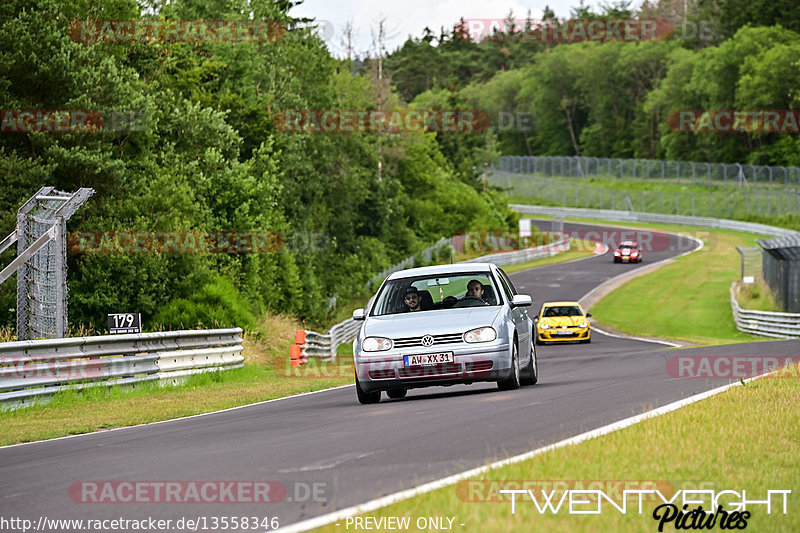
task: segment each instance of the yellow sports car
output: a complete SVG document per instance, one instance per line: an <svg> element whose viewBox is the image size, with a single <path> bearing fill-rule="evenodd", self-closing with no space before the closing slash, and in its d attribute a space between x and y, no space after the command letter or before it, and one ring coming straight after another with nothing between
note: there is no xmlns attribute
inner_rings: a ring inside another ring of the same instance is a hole
<svg viewBox="0 0 800 533"><path fill-rule="evenodd" d="M543 304L539 314L535 319L536 325L536 343L541 345L547 342L555 342L578 341L582 343L591 343L590 325L588 319L592 315L584 311L578 302L548 302Z"/></svg>

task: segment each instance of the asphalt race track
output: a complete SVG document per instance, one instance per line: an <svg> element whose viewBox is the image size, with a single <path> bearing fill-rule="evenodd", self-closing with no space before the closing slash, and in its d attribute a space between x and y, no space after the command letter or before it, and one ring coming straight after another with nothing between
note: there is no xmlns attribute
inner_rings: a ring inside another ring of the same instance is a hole
<svg viewBox="0 0 800 533"><path fill-rule="evenodd" d="M411 390L404 400L384 400L378 405L359 405L352 386L198 417L0 449L0 516L25 518L37 522L39 517L56 518L142 519L148 517L169 519L228 516L277 517L281 526L357 504L548 444L728 383L729 379L673 378L666 372L666 362L677 350L649 342L611 337L594 332L591 344L538 346L540 384L502 393L492 384ZM81 503L80 482L101 481L279 481L288 487L287 497L276 503ZM608 254L570 263L553 265L511 275L519 290L534 297L533 313L547 300L577 300L598 284L638 265L614 264ZM800 340L679 350L682 355L797 355ZM643 266L687 251L686 240L661 233L645 253ZM565 230L585 230L591 227L567 224ZM306 491L316 484L316 497Z"/></svg>

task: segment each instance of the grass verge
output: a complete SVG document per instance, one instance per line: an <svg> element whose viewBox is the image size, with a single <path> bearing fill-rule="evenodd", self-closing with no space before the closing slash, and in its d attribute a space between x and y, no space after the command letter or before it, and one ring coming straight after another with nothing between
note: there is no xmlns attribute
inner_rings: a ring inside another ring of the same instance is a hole
<svg viewBox="0 0 800 533"><path fill-rule="evenodd" d="M776 312L783 312L783 310L778 304L774 295L762 277L757 277L754 283L749 284L737 283L734 289L734 296L742 309Z"/></svg>
<svg viewBox="0 0 800 533"><path fill-rule="evenodd" d="M799 531L800 525L796 490L800 468L800 445L796 429L800 423L800 368L796 364L783 378L765 378L750 382L689 406L582 443L549 451L528 460L496 469L474 478L385 507L365 515L377 520L383 517L410 517L410 527L406 531L423 531L416 524L420 517L453 517L453 529L466 532L491 531L596 532L658 531L659 522L651 516L657 503L649 498L644 501L642 514L638 513L637 501L628 501L625 515L603 500L600 514L578 515L568 513L568 501L555 514L549 511L540 513L528 497L516 496L516 514L511 513L510 496L497 492L502 489L530 488L542 503L540 489L548 493L555 488L554 506L561 499L563 486L571 490L596 489L613 496L627 487L632 490L660 489L667 499L678 490L704 489L716 491L729 490L746 491L748 500L764 500L768 490L793 490L788 499L788 514L782 514L777 497L773 499L772 514L767 514L765 505L747 505L751 514L746 529L754 531ZM314 531L331 532L347 531L345 519L332 524ZM719 501L731 512L736 496L728 494ZM686 494L688 500L703 498L703 509L710 509L708 495ZM596 503L574 507L580 510L596 509ZM674 531L674 522L664 529Z"/></svg>
<svg viewBox="0 0 800 533"><path fill-rule="evenodd" d="M51 402L10 411L0 411L0 424L3 428L0 438L0 445L19 443L184 417L352 383L353 370L349 344L340 347L340 356L335 362L325 363L315 358L310 359L309 364L295 369L289 365L289 347L294 341L295 328L299 327L294 320L284 317L274 316L262 319L258 329L269 332L269 338L246 336L244 344L245 366L240 369L194 375L180 385L163 387L154 383L141 384L135 387L95 387L81 391L66 391L55 395Z"/></svg>

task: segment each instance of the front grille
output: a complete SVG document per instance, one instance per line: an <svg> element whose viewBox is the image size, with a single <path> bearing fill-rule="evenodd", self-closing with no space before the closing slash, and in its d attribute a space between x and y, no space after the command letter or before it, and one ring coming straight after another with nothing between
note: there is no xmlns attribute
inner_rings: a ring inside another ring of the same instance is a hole
<svg viewBox="0 0 800 533"><path fill-rule="evenodd" d="M395 373L393 369L383 369L381 370L373 370L369 371L369 377L372 379L390 379L395 377Z"/></svg>
<svg viewBox="0 0 800 533"><path fill-rule="evenodd" d="M470 362L466 363L466 372L474 372L490 370L493 366L493 362L489 360L490 361L480 361Z"/></svg>
<svg viewBox="0 0 800 533"><path fill-rule="evenodd" d="M463 333L454 333L448 334L432 335L434 341L433 346L444 344L459 343L463 341ZM422 336L418 337L414 337L393 339L393 344L395 348L422 347Z"/></svg>
<svg viewBox="0 0 800 533"><path fill-rule="evenodd" d="M462 365L457 363L442 363L442 364L408 367L402 368L398 370L398 374L401 379L408 379L434 377L455 374L459 374L461 371Z"/></svg>

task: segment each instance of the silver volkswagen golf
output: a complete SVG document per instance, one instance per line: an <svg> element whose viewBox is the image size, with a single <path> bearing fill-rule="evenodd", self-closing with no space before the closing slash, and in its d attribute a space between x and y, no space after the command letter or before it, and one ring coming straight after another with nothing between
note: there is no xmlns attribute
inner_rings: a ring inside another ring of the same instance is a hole
<svg viewBox="0 0 800 533"><path fill-rule="evenodd" d="M409 269L392 274L382 284L367 309L356 309L352 319L365 321L353 344L357 395L361 404L378 403L384 390L390 398L403 398L410 388L494 381L502 391L516 389L522 384L535 384L538 380L538 366L533 339L533 323L525 309L533 304L530 296L518 294L512 282L502 269L491 263L464 263Z"/></svg>

